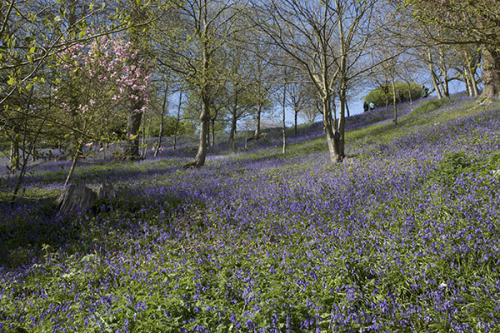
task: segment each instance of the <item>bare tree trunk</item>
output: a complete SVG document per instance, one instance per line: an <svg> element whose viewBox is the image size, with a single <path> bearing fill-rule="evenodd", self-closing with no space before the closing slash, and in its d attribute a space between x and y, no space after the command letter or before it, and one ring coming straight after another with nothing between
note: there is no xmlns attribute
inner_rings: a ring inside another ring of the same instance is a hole
<svg viewBox="0 0 500 333"><path fill-rule="evenodd" d="M211 145L214 146L215 146L215 119L213 118L211 118L211 124L212 132L212 136Z"/></svg>
<svg viewBox="0 0 500 333"><path fill-rule="evenodd" d="M139 148L139 135L142 118L142 111L140 111L143 105L143 101L139 101L133 104L132 108L128 115L127 138L125 145L124 152L124 158L129 160L140 159Z"/></svg>
<svg viewBox="0 0 500 333"><path fill-rule="evenodd" d="M437 95L438 99L442 99L443 97L441 93L441 91L439 87L439 81L436 74L434 70L433 63L432 54L430 49L428 47L427 51L428 59L428 66L433 84L434 87Z"/></svg>
<svg viewBox="0 0 500 333"><path fill-rule="evenodd" d="M65 182L64 186L66 187L71 179L73 175L76 168L77 162L79 157L82 153L82 145L78 143L73 157L72 164L66 179Z"/></svg>
<svg viewBox="0 0 500 333"><path fill-rule="evenodd" d="M470 81L470 76L467 67L465 67L464 70L463 74L464 78L464 82L466 87L466 91L468 96L473 96L474 92L473 94L472 84Z"/></svg>
<svg viewBox="0 0 500 333"><path fill-rule="evenodd" d="M262 104L263 104L259 99L257 107L256 122L256 128L255 133L254 135L255 139L259 139L261 135L261 122Z"/></svg>
<svg viewBox="0 0 500 333"><path fill-rule="evenodd" d="M20 169L20 151L18 134L16 133L12 138L11 144L10 155L10 164L9 169L14 173L15 171Z"/></svg>
<svg viewBox="0 0 500 333"><path fill-rule="evenodd" d="M490 48L484 45L482 48L483 76L484 82L484 88L482 96L489 98L496 98L500 96L500 51L494 48Z"/></svg>
<svg viewBox="0 0 500 333"><path fill-rule="evenodd" d="M207 147L211 147L212 145L211 146L210 134L210 130L212 122L211 116L209 122L208 126L208 130L206 139L207 141Z"/></svg>
<svg viewBox="0 0 500 333"><path fill-rule="evenodd" d="M235 136L237 128L237 122L238 102L238 95L237 88L235 88L232 111L231 127L230 132L229 140L230 146L233 151L235 151Z"/></svg>
<svg viewBox="0 0 500 333"><path fill-rule="evenodd" d="M282 110L282 142L283 140L282 149L282 154L285 155L286 153L286 96L287 86L286 77L285 80L283 87L283 91ZM285 71L285 77L286 75L286 69Z"/></svg>
<svg viewBox="0 0 500 333"><path fill-rule="evenodd" d="M393 121L395 125L397 125L398 119L398 110L396 94L396 88L394 78L395 77L391 75L391 80L393 99L393 106L394 116Z"/></svg>
<svg viewBox="0 0 500 333"><path fill-rule="evenodd" d="M479 96L479 91L477 87L476 81L474 76L474 72L470 63L470 62L467 63L468 75L472 90L472 96Z"/></svg>
<svg viewBox="0 0 500 333"><path fill-rule="evenodd" d="M296 106L294 109L294 135L297 135L298 123L298 116L299 110Z"/></svg>
<svg viewBox="0 0 500 333"><path fill-rule="evenodd" d="M342 161L341 153L344 149L341 149L341 135L339 131L340 124L341 126L340 117L337 122L337 120L335 111L332 112L332 97L327 93L322 98L323 128L326 133L327 137L327 141L329 152L330 161L333 165Z"/></svg>
<svg viewBox="0 0 500 333"><path fill-rule="evenodd" d="M346 99L347 101L346 94L346 87L341 88L339 98L339 117L337 122L336 129L335 137L337 141L336 146L338 147L337 154L337 162L342 162L345 157L345 113Z"/></svg>
<svg viewBox="0 0 500 333"><path fill-rule="evenodd" d="M159 137L157 145L154 153L154 157L156 157L157 156L161 146L164 133L164 120L167 108L168 100L168 94L169 86L168 81L165 87L162 107L162 111L160 117L160 122Z"/></svg>
<svg viewBox="0 0 500 333"><path fill-rule="evenodd" d="M202 100L200 116L200 123L199 144L197 154L193 163L186 164L184 167L186 168L193 167L199 167L203 166L205 162L208 149L207 139L209 134L210 115L209 112L210 103L207 97L202 97Z"/></svg>
<svg viewBox="0 0 500 333"><path fill-rule="evenodd" d="M442 88L443 96L448 98L449 97L450 97L449 93L448 76L448 72L446 64L444 52L442 48L443 47L439 47L440 67L441 73L443 77L442 84L441 83Z"/></svg>
<svg viewBox="0 0 500 333"><path fill-rule="evenodd" d="M147 130L147 116L145 113L143 116L142 126L141 137L141 141L142 153L140 153L141 158L145 158L147 154L147 149L148 145L147 140L148 135Z"/></svg>
<svg viewBox="0 0 500 333"><path fill-rule="evenodd" d="M176 122L175 126L174 137L173 150L176 150L177 139L180 121L180 115L182 106L183 90L180 90L178 107L177 112Z"/></svg>

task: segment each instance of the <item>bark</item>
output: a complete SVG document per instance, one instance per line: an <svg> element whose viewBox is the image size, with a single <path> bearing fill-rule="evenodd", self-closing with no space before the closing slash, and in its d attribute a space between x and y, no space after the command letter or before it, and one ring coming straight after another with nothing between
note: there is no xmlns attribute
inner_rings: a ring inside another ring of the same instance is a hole
<svg viewBox="0 0 500 333"><path fill-rule="evenodd" d="M238 96L238 92L236 91L234 96L232 112L231 126L229 140L230 146L233 151L235 151L235 136L237 128L237 124Z"/></svg>
<svg viewBox="0 0 500 333"><path fill-rule="evenodd" d="M283 142L282 151L283 155L286 154L286 93L287 83L286 80L283 86L283 90L282 113L282 138ZM286 76L286 72L285 70L285 74Z"/></svg>
<svg viewBox="0 0 500 333"><path fill-rule="evenodd" d="M164 120L167 108L168 100L168 95L169 87L168 82L165 87L164 97L162 106L162 110L160 118L160 122L159 137L157 145L154 154L155 158L158 154L161 147L163 134L164 132Z"/></svg>
<svg viewBox="0 0 500 333"><path fill-rule="evenodd" d="M336 130L335 135L337 151L336 152L336 162L342 162L345 157L345 113L347 101L346 92L346 88L341 89L339 99L339 117L336 124Z"/></svg>
<svg viewBox="0 0 500 333"><path fill-rule="evenodd" d="M467 61L467 72L469 80L471 85L472 91L472 95L475 96L479 96L479 90L478 90L475 78L475 70L473 70L473 63L472 65L471 61Z"/></svg>
<svg viewBox="0 0 500 333"><path fill-rule="evenodd" d="M394 77L391 77L392 87L393 103L394 117L393 121L395 125L397 125L398 119L398 110L396 93L396 89Z"/></svg>
<svg viewBox="0 0 500 333"><path fill-rule="evenodd" d="M211 117L211 125L212 133L211 146L215 146L215 118Z"/></svg>
<svg viewBox="0 0 500 333"><path fill-rule="evenodd" d="M199 142L197 154L194 161L183 166L185 169L189 168L198 167L202 167L205 163L207 153L208 149L208 141L210 122L210 102L207 87L204 87L202 93L202 99L200 117L200 125Z"/></svg>
<svg viewBox="0 0 500 333"><path fill-rule="evenodd" d="M82 153L82 146L81 144L77 144L77 146L75 150L71 166L65 182L64 186L67 186L73 175L76 168L77 163L78 159Z"/></svg>
<svg viewBox="0 0 500 333"><path fill-rule="evenodd" d="M263 103L259 100L257 107L256 122L256 128L254 136L255 139L259 139L261 135L261 121L262 105Z"/></svg>
<svg viewBox="0 0 500 333"><path fill-rule="evenodd" d="M330 162L333 164L341 162L343 158L340 153L343 153L343 149L341 149L341 136L339 131L340 119L339 117L339 122L336 121L336 116L332 116L331 101L331 97L328 93L327 95L322 97L323 119L324 130L327 135L327 141L329 152Z"/></svg>
<svg viewBox="0 0 500 333"><path fill-rule="evenodd" d="M297 135L298 121L298 116L299 110L296 106L295 108L294 113L294 135Z"/></svg>
<svg viewBox="0 0 500 333"><path fill-rule="evenodd" d="M441 85L444 98L445 97L449 97L448 72L446 64L444 52L442 48L440 46L439 50L440 66L440 70L443 77L443 78Z"/></svg>
<svg viewBox="0 0 500 333"><path fill-rule="evenodd" d="M56 200L56 205L59 207L59 211L67 212L76 210L79 211L91 209L97 200L108 199L113 200L116 196L116 191L112 185L105 184L101 184L96 192L81 183L73 184L66 188L60 196Z"/></svg>
<svg viewBox="0 0 500 333"><path fill-rule="evenodd" d="M482 95L483 97L492 98L498 98L500 95L500 51L483 45L482 50L483 74L484 85L484 89Z"/></svg>
<svg viewBox="0 0 500 333"><path fill-rule="evenodd" d="M178 132L180 121L180 115L182 107L183 90L181 90L179 96L179 100L177 112L176 122L175 126L174 141L173 150L176 150L176 147Z"/></svg>
<svg viewBox="0 0 500 333"><path fill-rule="evenodd" d="M430 49L427 50L428 54L428 66L433 84L435 90L437 95L438 99L442 99L443 97L441 93L441 91L439 87L439 81L435 72L433 66L432 54Z"/></svg>
<svg viewBox="0 0 500 333"><path fill-rule="evenodd" d="M66 188L56 201L56 205L59 207L59 211L67 212L77 210L87 210L91 208L94 203L97 199L97 194L89 188L83 184L79 183L80 184L73 184Z"/></svg>
<svg viewBox="0 0 500 333"><path fill-rule="evenodd" d="M142 118L142 112L136 112L136 110L140 110L143 106L143 102L139 101L138 103L134 103L131 110L128 115L127 138L123 154L125 159L132 160L136 159L140 159L139 148L139 134Z"/></svg>
<svg viewBox="0 0 500 333"><path fill-rule="evenodd" d="M10 168L11 172L15 172L15 171L20 169L20 150L18 138L18 137L17 133L13 138L11 143L10 156Z"/></svg>

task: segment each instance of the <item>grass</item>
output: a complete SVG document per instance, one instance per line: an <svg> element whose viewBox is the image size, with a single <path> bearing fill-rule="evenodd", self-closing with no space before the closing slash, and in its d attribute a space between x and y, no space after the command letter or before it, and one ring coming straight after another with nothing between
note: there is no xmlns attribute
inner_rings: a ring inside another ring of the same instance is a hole
<svg viewBox="0 0 500 333"><path fill-rule="evenodd" d="M13 205L0 201L0 332L378 332L494 332L500 330L500 224L500 173L500 105L455 97L445 101L429 100L415 107L413 111L403 108L398 126L392 125L390 108L350 118L346 135L348 159L340 165L330 165L321 126L304 126L296 137L290 135L287 155L281 155L281 132L270 132L265 140L252 142L247 151L232 154L221 141L211 152L204 169L182 170L190 145L138 162L104 162L82 161L75 178L88 184L111 183L117 188L117 199L101 201L91 212L57 213L52 200L60 192L68 162L52 162L37 166L27 178L25 194L32 198ZM2 174L3 190L9 189L11 181Z"/></svg>

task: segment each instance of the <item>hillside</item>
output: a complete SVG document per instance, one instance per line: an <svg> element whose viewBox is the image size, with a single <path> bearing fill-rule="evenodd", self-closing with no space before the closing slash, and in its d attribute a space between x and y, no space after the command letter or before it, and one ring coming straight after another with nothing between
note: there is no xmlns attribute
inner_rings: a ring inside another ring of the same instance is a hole
<svg viewBox="0 0 500 333"><path fill-rule="evenodd" d="M244 145L245 133L240 134L237 154L228 152L223 137L211 151L205 168L184 170L180 167L194 155L190 138L184 138L175 152L166 146L162 155L137 162L86 160L78 167L75 179L94 186L105 181L117 187L117 200L100 202L93 212L58 214L52 202L61 189L70 161L45 162L33 168L25 183L25 199L13 205L0 201L0 332L330 332L467 332L500 331L500 102L483 102L458 95L447 101L423 100L411 110L409 105L403 105L398 126L391 123L392 110L380 109L348 119L346 161L331 166L321 124L301 127L298 136L289 135L287 155L281 155L281 132L270 130L264 139ZM1 170L0 199L13 187L14 179Z"/></svg>

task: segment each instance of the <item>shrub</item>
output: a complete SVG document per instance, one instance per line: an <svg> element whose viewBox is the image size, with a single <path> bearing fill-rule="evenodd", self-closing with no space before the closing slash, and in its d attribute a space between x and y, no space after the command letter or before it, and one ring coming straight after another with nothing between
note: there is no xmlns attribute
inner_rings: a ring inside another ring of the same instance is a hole
<svg viewBox="0 0 500 333"><path fill-rule="evenodd" d="M373 103L378 107L392 104L393 98L392 90L392 86L389 84L373 90L366 96L365 100L368 104ZM414 83L409 84L400 82L395 83L396 88L396 92L400 92L398 99L399 103L417 99L421 97L421 90L420 86Z"/></svg>

